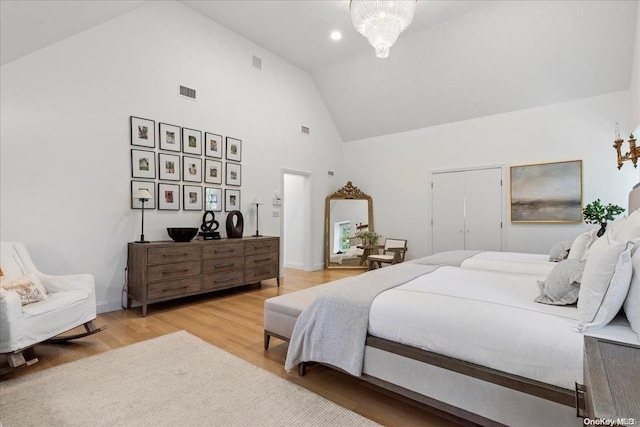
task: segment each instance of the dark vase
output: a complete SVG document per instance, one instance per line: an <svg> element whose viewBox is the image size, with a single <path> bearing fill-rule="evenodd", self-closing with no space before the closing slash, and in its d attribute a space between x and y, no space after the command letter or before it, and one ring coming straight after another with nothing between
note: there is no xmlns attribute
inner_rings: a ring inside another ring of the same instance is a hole
<svg viewBox="0 0 640 427"><path fill-rule="evenodd" d="M598 231L597 234L598 237L600 237L605 233L607 225L607 222L604 222L600 223L601 227Z"/></svg>
<svg viewBox="0 0 640 427"><path fill-rule="evenodd" d="M242 212L236 210L230 212L227 217L226 222L226 229L228 238L241 238L243 233L244 224ZM233 223L235 219L235 224Z"/></svg>

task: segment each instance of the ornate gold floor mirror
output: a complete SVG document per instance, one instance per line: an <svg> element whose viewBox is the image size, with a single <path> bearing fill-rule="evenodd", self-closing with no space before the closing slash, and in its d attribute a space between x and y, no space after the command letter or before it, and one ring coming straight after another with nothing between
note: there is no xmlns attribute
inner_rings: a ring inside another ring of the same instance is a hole
<svg viewBox="0 0 640 427"><path fill-rule="evenodd" d="M365 231L374 232L372 198L353 185L349 180L346 185L326 198L325 203L325 268L339 268L364 269L368 268L367 256L377 249L375 242L365 241L355 235L362 235Z"/></svg>

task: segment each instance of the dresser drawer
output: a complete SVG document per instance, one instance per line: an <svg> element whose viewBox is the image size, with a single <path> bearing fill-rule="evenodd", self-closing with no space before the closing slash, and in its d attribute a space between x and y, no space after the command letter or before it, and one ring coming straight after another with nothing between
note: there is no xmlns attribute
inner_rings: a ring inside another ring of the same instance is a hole
<svg viewBox="0 0 640 427"><path fill-rule="evenodd" d="M231 258L215 259L207 260L203 261L203 269L202 273L207 274L220 272L232 270L242 270L244 267L244 257L237 257L235 258Z"/></svg>
<svg viewBox="0 0 640 427"><path fill-rule="evenodd" d="M271 265L263 267L250 269L245 270L245 282L250 283L254 283L259 281L278 277L279 275L279 269L278 265Z"/></svg>
<svg viewBox="0 0 640 427"><path fill-rule="evenodd" d="M262 266L265 266L273 264L278 265L278 253L266 253L262 254L247 256L245 258L245 268L254 268Z"/></svg>
<svg viewBox="0 0 640 427"><path fill-rule="evenodd" d="M148 288L148 294L147 296L149 300L162 299L187 295L201 291L201 280L199 276L185 279L162 281L164 282L149 283Z"/></svg>
<svg viewBox="0 0 640 427"><path fill-rule="evenodd" d="M243 284L243 271L242 270L238 271L231 271L213 274L208 274L203 276L203 290L209 290L222 289L232 287L238 285Z"/></svg>
<svg viewBox="0 0 640 427"><path fill-rule="evenodd" d="M163 264L168 263L192 261L196 261L200 260L200 248L197 246L177 245L175 246L166 246L154 248L149 248L147 254L148 257L147 262L148 265Z"/></svg>
<svg viewBox="0 0 640 427"><path fill-rule="evenodd" d="M202 250L203 258L204 260L211 259L218 259L225 258L238 257L244 255L244 245L241 241L237 243L213 244L207 245L203 245Z"/></svg>
<svg viewBox="0 0 640 427"><path fill-rule="evenodd" d="M200 261L193 261L195 262L176 263L152 266L148 267L147 277L148 282L155 282L164 280L168 280L199 275L201 274L201 265Z"/></svg>
<svg viewBox="0 0 640 427"><path fill-rule="evenodd" d="M279 253L279 239L274 239L272 240L257 240L250 242L246 242L245 249L245 254L250 255L264 253Z"/></svg>

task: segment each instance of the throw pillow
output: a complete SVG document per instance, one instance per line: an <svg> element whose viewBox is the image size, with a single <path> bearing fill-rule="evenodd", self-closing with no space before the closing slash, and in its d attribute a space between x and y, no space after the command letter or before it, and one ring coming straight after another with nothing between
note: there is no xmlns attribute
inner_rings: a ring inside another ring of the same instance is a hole
<svg viewBox="0 0 640 427"><path fill-rule="evenodd" d="M627 217L620 221L614 221L611 226L612 237L617 241L622 242L634 241L636 239L640 238L640 210L636 210Z"/></svg>
<svg viewBox="0 0 640 427"><path fill-rule="evenodd" d="M636 251L632 258L633 272L628 293L623 305L625 313L633 331L637 334L640 340L640 251Z"/></svg>
<svg viewBox="0 0 640 427"><path fill-rule="evenodd" d="M554 262L558 262L566 259L568 255L572 245L572 241L568 240L569 241L564 241L556 243L550 250L549 261Z"/></svg>
<svg viewBox="0 0 640 427"><path fill-rule="evenodd" d="M584 268L584 263L574 259L568 259L559 262L552 270L544 281L538 281L537 283L540 289L540 295L534 299L535 302L553 305L566 305L575 303L578 299L580 284Z"/></svg>
<svg viewBox="0 0 640 427"><path fill-rule="evenodd" d="M604 326L612 320L620 310L627 295L631 279L632 272L631 253L632 243L611 242L605 245L600 245L591 249L584 269L578 302L578 322L575 329L582 332L592 329L596 329Z"/></svg>
<svg viewBox="0 0 640 427"><path fill-rule="evenodd" d="M593 242L597 240L597 236L595 230L588 230L577 237L573 240L567 259L573 259L582 260L588 249Z"/></svg>
<svg viewBox="0 0 640 427"><path fill-rule="evenodd" d="M25 305L37 302L42 301L48 297L45 294L41 292L35 284L30 281L24 281L19 279L10 284L3 284L2 288L4 292L13 292L17 293L21 301L21 305Z"/></svg>

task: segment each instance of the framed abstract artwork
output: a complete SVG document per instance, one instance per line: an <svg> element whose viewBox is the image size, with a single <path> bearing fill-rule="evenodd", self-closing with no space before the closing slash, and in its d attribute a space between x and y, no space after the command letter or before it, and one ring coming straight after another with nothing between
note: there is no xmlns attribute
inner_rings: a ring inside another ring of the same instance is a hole
<svg viewBox="0 0 640 427"><path fill-rule="evenodd" d="M182 149L183 153L188 154L202 155L202 135L201 131L196 130L187 128L182 128Z"/></svg>
<svg viewBox="0 0 640 427"><path fill-rule="evenodd" d="M155 121L147 119L132 116L130 117L131 131L131 145L155 148Z"/></svg>
<svg viewBox="0 0 640 427"><path fill-rule="evenodd" d="M181 144L180 127L164 123L159 123L159 136L160 140L159 147L162 150L181 152Z"/></svg>
<svg viewBox="0 0 640 427"><path fill-rule="evenodd" d="M155 152L151 151L132 149L131 152L131 162L132 178L140 178L155 179L156 175L155 156Z"/></svg>
<svg viewBox="0 0 640 427"><path fill-rule="evenodd" d="M226 137L226 159L239 162L241 161L242 149L242 141L238 139L230 137Z"/></svg>
<svg viewBox="0 0 640 427"><path fill-rule="evenodd" d="M158 210L180 210L180 186L177 184L172 184L158 183Z"/></svg>
<svg viewBox="0 0 640 427"><path fill-rule="evenodd" d="M236 210L241 210L240 190L229 189L225 189L225 211L230 212Z"/></svg>
<svg viewBox="0 0 640 427"><path fill-rule="evenodd" d="M220 188L205 187L205 210L210 210L216 212L222 212L222 189Z"/></svg>
<svg viewBox="0 0 640 427"><path fill-rule="evenodd" d="M225 184L233 186L241 186L241 165L239 164L227 162L226 165L226 177Z"/></svg>
<svg viewBox="0 0 640 427"><path fill-rule="evenodd" d="M582 222L582 160L515 166L510 167L511 187L511 222Z"/></svg>
<svg viewBox="0 0 640 427"><path fill-rule="evenodd" d="M222 163L223 162L209 159L205 159L205 164L204 179L205 183L216 184L222 184Z"/></svg>
<svg viewBox="0 0 640 427"><path fill-rule="evenodd" d="M192 182L202 182L202 159L200 158L185 156L183 156L183 181Z"/></svg>
<svg viewBox="0 0 640 427"><path fill-rule="evenodd" d="M205 156L209 157L218 158L222 159L223 145L223 136L207 132L205 134Z"/></svg>
<svg viewBox="0 0 640 427"><path fill-rule="evenodd" d="M159 175L160 180L179 181L181 176L180 171L180 155L175 155L163 153L158 153Z"/></svg>
<svg viewBox="0 0 640 427"><path fill-rule="evenodd" d="M202 187L198 186L184 185L183 188L183 209L186 210L195 211L202 210L203 208Z"/></svg>
<svg viewBox="0 0 640 427"><path fill-rule="evenodd" d="M139 181L131 180L131 209L142 209L142 202L138 199L134 198L133 195L139 190L145 189L148 190L152 197L152 199L145 201L145 209L155 209L156 196L155 193L155 183L152 181Z"/></svg>

